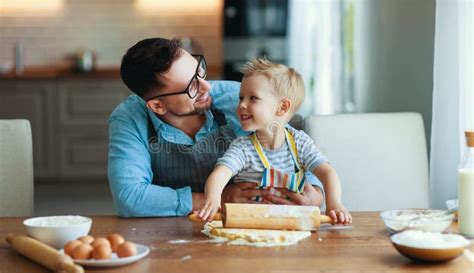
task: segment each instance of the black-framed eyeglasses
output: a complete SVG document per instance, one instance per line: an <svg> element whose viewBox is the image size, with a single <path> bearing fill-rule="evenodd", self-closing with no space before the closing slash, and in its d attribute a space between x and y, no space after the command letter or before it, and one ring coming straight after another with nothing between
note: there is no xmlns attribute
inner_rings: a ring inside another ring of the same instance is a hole
<svg viewBox="0 0 474 273"><path fill-rule="evenodd" d="M190 55L197 59L198 63L194 76L191 79L188 85L184 91L175 92L171 93L157 95L147 99L147 101L161 97L176 95L184 94L188 94L188 95L191 99L196 97L197 94L199 90L199 82L198 77L204 80L207 75L207 64L205 59L203 55L198 55L192 54Z"/></svg>

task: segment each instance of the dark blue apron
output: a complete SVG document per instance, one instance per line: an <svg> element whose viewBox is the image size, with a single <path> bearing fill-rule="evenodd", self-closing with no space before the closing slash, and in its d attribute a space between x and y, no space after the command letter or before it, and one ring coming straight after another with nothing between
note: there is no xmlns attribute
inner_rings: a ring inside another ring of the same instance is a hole
<svg viewBox="0 0 474 273"><path fill-rule="evenodd" d="M235 137L233 130L227 123L224 114L216 110L211 110L215 120L220 127L199 140L193 145L178 144L166 141L159 136L155 130L152 122L150 116L148 116L148 126L149 148L151 159L151 166L153 173L153 184L170 188L177 189L190 186L193 192L204 192L205 183L209 175L213 169L218 158L222 157L232 141Z"/></svg>

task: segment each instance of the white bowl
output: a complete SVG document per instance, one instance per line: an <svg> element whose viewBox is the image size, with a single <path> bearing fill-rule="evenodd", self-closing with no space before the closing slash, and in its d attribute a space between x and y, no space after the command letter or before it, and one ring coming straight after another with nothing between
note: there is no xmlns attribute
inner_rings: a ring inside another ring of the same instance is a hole
<svg viewBox="0 0 474 273"><path fill-rule="evenodd" d="M471 245L471 242L460 235L456 234L446 234L409 230L391 236L391 241L395 248L403 255L416 261L433 262L442 262L451 260L461 255L465 249Z"/></svg>
<svg viewBox="0 0 474 273"><path fill-rule="evenodd" d="M450 199L452 200L448 200L445 202L448 209L449 210L458 210L458 199Z"/></svg>
<svg viewBox="0 0 474 273"><path fill-rule="evenodd" d="M1 64L0 62L0 75L6 74L11 71L13 67L11 63L6 62L2 62Z"/></svg>
<svg viewBox="0 0 474 273"><path fill-rule="evenodd" d="M64 216L60 216L38 217L26 219L23 223L28 235L40 241L57 249L61 249L68 241L77 239L77 238L88 234L90 230L92 221L89 217L66 215Z"/></svg>
<svg viewBox="0 0 474 273"><path fill-rule="evenodd" d="M391 233L395 233L407 230L420 230L430 232L442 232L451 225L454 215L452 214L446 214L446 211L442 210L426 209L401 209L399 210L395 210L385 211L380 214L380 216L386 226Z"/></svg>

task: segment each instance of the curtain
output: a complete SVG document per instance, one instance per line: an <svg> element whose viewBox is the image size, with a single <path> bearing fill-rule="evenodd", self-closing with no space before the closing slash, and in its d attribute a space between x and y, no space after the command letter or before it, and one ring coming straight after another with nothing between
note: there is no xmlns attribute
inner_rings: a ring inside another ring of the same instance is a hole
<svg viewBox="0 0 474 273"><path fill-rule="evenodd" d="M305 101L298 113L304 117L313 114L331 114L342 111L342 100L344 83L343 56L343 30L342 25L344 0L289 0L288 37L288 66L295 68L303 77L306 89Z"/></svg>
<svg viewBox="0 0 474 273"><path fill-rule="evenodd" d="M457 198L458 165L465 145L464 136L464 130L474 130L474 56L473 52L474 44L474 0L437 0L436 7L436 19L434 65L433 109L432 120L430 174L431 208L446 208L444 201Z"/></svg>

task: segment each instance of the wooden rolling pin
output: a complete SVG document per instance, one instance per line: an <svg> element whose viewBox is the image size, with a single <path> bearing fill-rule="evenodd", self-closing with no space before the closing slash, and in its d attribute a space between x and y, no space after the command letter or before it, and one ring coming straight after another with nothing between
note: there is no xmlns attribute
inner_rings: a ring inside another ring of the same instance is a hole
<svg viewBox="0 0 474 273"><path fill-rule="evenodd" d="M37 263L55 272L74 273L84 273L84 270L81 266L74 264L72 258L65 254L60 253L59 251L43 243L29 237L25 236L17 236L13 234L7 234L6 240L16 251Z"/></svg>
<svg viewBox="0 0 474 273"><path fill-rule="evenodd" d="M261 229L288 230L300 230L307 231L316 230L320 227L321 223L332 223L331 217L325 215L321 215L319 207L313 206L276 205L261 204L251 204L225 203L223 213L217 213L212 220L222 220L224 228L238 228ZM197 214L193 213L189 216L190 221L201 222L203 221Z"/></svg>

